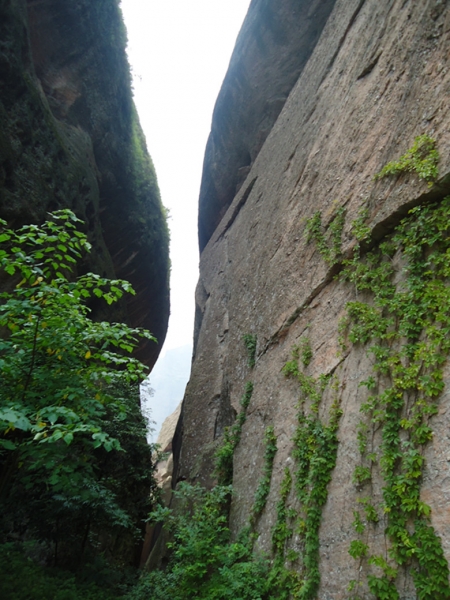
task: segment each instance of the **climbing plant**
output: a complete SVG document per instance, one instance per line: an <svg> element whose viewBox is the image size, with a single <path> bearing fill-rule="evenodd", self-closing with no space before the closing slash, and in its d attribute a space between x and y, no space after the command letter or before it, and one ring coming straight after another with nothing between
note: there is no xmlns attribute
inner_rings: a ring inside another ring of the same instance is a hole
<svg viewBox="0 0 450 600"><path fill-rule="evenodd" d="M416 173L420 179L427 181L431 186L438 176L438 170L439 154L437 149L435 140L425 133L415 138L413 145L407 152L396 161L390 162L383 167L380 172L375 175L374 179L380 179L390 175L395 175L403 173Z"/></svg>
<svg viewBox="0 0 450 600"><path fill-rule="evenodd" d="M333 216L327 228L325 228L322 222L322 213L318 210L306 223L305 232L308 244L313 241L324 261L331 266L339 262L341 255L341 250L342 242L341 238L344 224L346 211L344 207L339 207Z"/></svg>
<svg viewBox="0 0 450 600"><path fill-rule="evenodd" d="M368 389L368 397L361 407L362 418L356 434L362 462L354 468L353 481L358 491L364 494L358 498L359 508L354 511L354 529L359 538L350 543L349 554L360 563L359 573L364 562L376 570L367 577L368 589L379 599L394 600L400 597L396 585L398 567L409 568L420 600L450 599L449 569L442 550L441 542L430 523L431 508L420 499L420 487L424 466L424 447L432 438L431 418L439 411L437 404L444 387L443 368L450 352L450 294L448 260L450 253L450 196L438 202L416 206L376 248L371 244L367 208L363 207L351 227L356 240L352 257L340 261L340 279L353 285L359 299L347 303L347 315L339 326L339 339L342 351L350 343L364 346L373 361L373 374L359 384ZM397 161L388 164L376 175L376 179L404 172L413 172L431 184L438 176L437 166L439 158L434 140L425 135L417 137L411 149ZM377 527L383 514L387 520L386 533L390 542L386 555L374 555L362 539L368 526ZM330 242L325 250L326 237L320 226L321 220L315 214L306 230L309 238L315 240L324 259L331 254ZM374 470L378 470L384 481L382 505L374 506L369 496ZM356 599L362 581L354 579L348 587ZM377 430L382 434L380 448L373 447L372 441Z"/></svg>
<svg viewBox="0 0 450 600"><path fill-rule="evenodd" d="M255 359L256 355L257 337L251 334L244 334L243 339L244 344L247 350L248 358L248 365L250 368L254 368L256 361Z"/></svg>
<svg viewBox="0 0 450 600"><path fill-rule="evenodd" d="M269 426L265 432L265 442L264 465L263 474L260 480L255 494L254 503L252 509L252 520L254 521L262 512L265 507L270 489L274 459L277 452L277 439L274 433L274 426Z"/></svg>
<svg viewBox="0 0 450 600"><path fill-rule="evenodd" d="M293 457L296 465L295 476L295 489L300 508L296 516L297 522L296 533L303 541L301 556L301 583L293 594L293 598L301 600L311 600L316 597L320 582L319 559L319 531L323 507L328 497L328 487L336 462L338 443L337 433L341 414L338 395L338 379L329 375L322 375L316 378L305 374L298 364L299 347L294 347L292 360L287 363L283 370L285 376L295 378L299 385L301 395L299 404L298 425L293 439L294 445ZM334 396L329 412L328 421L324 422L318 415L324 392L327 388Z"/></svg>
<svg viewBox="0 0 450 600"><path fill-rule="evenodd" d="M368 302L357 301L348 303L347 337L352 343L365 345L374 362L374 374L360 384L369 390L369 397L360 408L365 418L360 425L359 434L361 457L366 464L357 466L354 475L355 482L362 488L370 482L372 469L378 463L384 480L383 503L379 510L387 516L387 533L391 544L387 558L368 555L367 562L382 569L383 576L369 575L369 589L378 597L399 598L395 585L398 570L390 565L410 566L418 595L421 600L450 598L449 571L439 539L430 524L431 508L420 499L420 486L424 465L423 447L432 439L431 417L437 413L437 402L444 388L443 366L450 352L450 296L448 258L450 251L450 196L440 202L414 207L380 246L363 255L344 261L341 279L352 283L357 291L371 295ZM371 428L381 428L382 443L378 453L368 453L365 432ZM372 522L377 523L375 508L371 507ZM397 277L401 269L402 278Z"/></svg>
<svg viewBox="0 0 450 600"><path fill-rule="evenodd" d="M238 415L235 422L231 426L226 428L224 434L222 442L218 447L215 454L215 471L218 477L220 485L229 485L232 483L233 471L233 460L234 452L241 438L242 428L246 420L247 411L253 392L253 383L249 381L246 384L244 393L241 399L241 410Z"/></svg>

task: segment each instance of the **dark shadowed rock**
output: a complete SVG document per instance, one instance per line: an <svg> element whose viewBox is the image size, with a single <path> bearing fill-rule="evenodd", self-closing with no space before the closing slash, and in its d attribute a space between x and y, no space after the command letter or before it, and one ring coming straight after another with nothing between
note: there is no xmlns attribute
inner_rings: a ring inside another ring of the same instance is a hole
<svg viewBox="0 0 450 600"><path fill-rule="evenodd" d="M125 320L132 325L146 327L158 338L159 344L147 342L139 349L139 357L150 366L154 364L165 337L169 313L168 262L168 230L152 163L147 151L132 99L129 68L125 53L126 34L117 0L65 2L57 0L2 0L0 11L0 215L13 226L29 222L43 222L47 212L64 207L71 208L84 221L93 250L81 269L94 271L105 276L128 279L138 293L110 311L93 306L96 317Z"/></svg>

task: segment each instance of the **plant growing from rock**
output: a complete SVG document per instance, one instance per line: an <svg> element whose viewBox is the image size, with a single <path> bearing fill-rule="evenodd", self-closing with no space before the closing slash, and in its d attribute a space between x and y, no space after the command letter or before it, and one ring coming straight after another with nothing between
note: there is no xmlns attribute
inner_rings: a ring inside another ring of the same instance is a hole
<svg viewBox="0 0 450 600"><path fill-rule="evenodd" d="M254 368L256 360L255 361L256 354L257 336L250 334L244 334L242 339L247 350L248 358L248 366L252 369Z"/></svg>
<svg viewBox="0 0 450 600"><path fill-rule="evenodd" d="M432 438L431 419L437 412L437 401L443 390L443 366L450 353L450 281L448 268L450 207L450 196L439 202L417 206L377 248L362 253L361 242L370 242L370 229L365 221L369 213L364 207L351 227L357 241L352 257L342 261L341 280L352 283L357 293L370 295L370 300L350 302L339 333L341 347L345 348L345 331L350 342L365 346L374 361L374 374L361 383L370 393L360 410L368 421L361 421L358 431L358 443L362 458L368 462L355 468L354 481L359 487L369 482L372 466L378 464L384 481L382 509L388 520L386 531L390 543L389 556L370 555L370 549L360 540L353 540L349 552L353 557L381 570L383 575L368 574L367 580L370 592L380 599L394 600L400 597L396 587L397 570L391 563L410 569L420 600L426 600L450 598L449 567L444 557L440 540L430 523L431 509L420 498L420 484L424 466L423 447ZM387 165L376 175L376 179L404 172L412 172L431 184L438 176L437 166L439 158L434 140L425 135L416 138L411 149L397 161ZM367 432L370 427L381 427L382 442L379 451L367 453ZM367 523L376 526L379 515L367 496L357 501L363 506ZM320 251L323 240L317 216L311 226ZM392 257L399 256L405 277L400 285ZM366 527L355 510L355 531L361 535ZM353 581L350 587L355 590L361 582Z"/></svg>
<svg viewBox="0 0 450 600"><path fill-rule="evenodd" d="M425 133L415 138L414 143L410 149L396 161L390 162L383 167L380 172L375 175L374 179L381 179L390 175L395 175L403 173L416 173L420 179L425 180L431 186L438 176L438 170L439 154L437 149L435 140Z"/></svg>
<svg viewBox="0 0 450 600"><path fill-rule="evenodd" d="M244 393L241 399L241 410L236 419L235 423L231 426L225 429L223 440L215 452L215 471L221 485L231 485L233 476L233 462L234 452L241 439L242 428L246 420L246 414L253 392L253 382L247 382Z"/></svg>
<svg viewBox="0 0 450 600"><path fill-rule="evenodd" d="M254 503L252 509L252 520L254 521L262 512L265 507L270 489L274 459L277 452L277 439L275 435L273 426L269 426L265 432L265 442L266 446L264 456L264 470L256 491Z"/></svg>
<svg viewBox="0 0 450 600"><path fill-rule="evenodd" d="M346 212L344 207L340 207L332 218L327 228L324 227L322 221L322 215L320 211L315 212L313 216L306 223L305 231L307 243L314 242L320 254L327 265L332 266L338 263L341 257L342 238L342 234L345 221L345 214Z"/></svg>

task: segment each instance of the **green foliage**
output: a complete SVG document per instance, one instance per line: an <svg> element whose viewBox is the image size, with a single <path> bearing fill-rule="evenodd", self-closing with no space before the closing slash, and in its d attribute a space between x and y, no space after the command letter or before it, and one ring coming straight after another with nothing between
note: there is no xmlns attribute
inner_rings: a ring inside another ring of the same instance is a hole
<svg viewBox="0 0 450 600"><path fill-rule="evenodd" d="M362 485L370 481L371 479L371 475L370 468L363 466L359 465L355 467L353 475L353 482L358 485Z"/></svg>
<svg viewBox="0 0 450 600"><path fill-rule="evenodd" d="M351 525L355 528L356 533L361 534L365 531L366 527L364 523L361 519L361 516L359 511L354 510L353 512L354 520Z"/></svg>
<svg viewBox="0 0 450 600"><path fill-rule="evenodd" d="M354 343L365 343L371 339L376 338L384 338L391 324L391 320L381 318L381 311L363 302L349 302L347 305L348 314L351 320L352 324L349 337L350 341Z"/></svg>
<svg viewBox="0 0 450 600"><path fill-rule="evenodd" d="M308 243L314 241L320 254L325 262L330 266L338 263L341 257L342 233L345 221L345 207L340 207L336 212L329 224L327 230L323 227L322 220L322 213L318 211L306 222L305 232Z"/></svg>
<svg viewBox="0 0 450 600"><path fill-rule="evenodd" d="M366 423L365 423L361 421L358 425L357 432L358 447L361 455L364 455L366 451L368 441L367 438L367 434L369 429Z"/></svg>
<svg viewBox="0 0 450 600"><path fill-rule="evenodd" d="M384 166L382 170L375 175L375 179L380 179L390 175L395 175L408 172L416 173L420 179L427 181L431 186L438 176L438 170L439 154L436 148L436 141L426 134L424 134L415 138L413 146L397 161L393 161Z"/></svg>
<svg viewBox="0 0 450 600"><path fill-rule="evenodd" d="M419 600L448 600L450 593L448 581L449 577L449 572L448 565L443 552L440 538L437 537L432 527L427 524L423 520L419 520L416 524L413 538L413 542L418 563L418 567L413 570L413 576L418 595Z"/></svg>
<svg viewBox="0 0 450 600"><path fill-rule="evenodd" d="M139 495L150 486L152 468L149 448L145 445L145 425L139 413L137 384L145 375L145 366L129 355L143 338L154 339L148 331L130 328L125 325L90 321L88 303L101 298L109 304L118 301L126 291L134 293L129 283L119 280L109 280L90 273L69 280L72 268L83 252L90 248L85 235L76 229L79 221L69 210L55 212L43 226L29 225L12 232L3 221L0 236L0 263L4 279L11 275L9 290L0 294L0 325L3 329L0 344L0 371L3 379L0 394L0 500L2 509L3 527L45 540L53 549L55 563L74 554L79 561L87 548L99 546L99 538L108 539L100 530L104 526L111 536L119 528L133 532L149 502L132 500L129 495L139 490ZM131 457L138 462L136 468L126 461Z"/></svg>
<svg viewBox="0 0 450 600"><path fill-rule="evenodd" d="M311 403L310 411L317 413L322 397L323 392L328 382L327 377L320 377L316 380L314 377L305 375L302 371L299 370L297 360L298 352L298 348L294 346L293 353L293 360L287 362L283 368L282 372L287 377L295 377L298 381L302 399Z"/></svg>
<svg viewBox="0 0 450 600"><path fill-rule="evenodd" d="M0 545L0 597L9 600L46 600L50 599L55 600L114 600L118 597L108 590L91 583L86 583L76 579L73 574L57 569L49 569L43 567L24 554L20 547L11 543Z"/></svg>
<svg viewBox="0 0 450 600"><path fill-rule="evenodd" d="M323 375L316 379L305 375L299 367L297 360L299 356L299 347L294 347L293 352L293 359L287 363L283 369L285 376L294 378L298 381L301 397L297 428L293 439L294 443L293 457L296 463L295 480L296 495L301 507L298 522L298 532L303 540L304 550L302 554L303 570L301 582L292 597L302 600L311 600L316 597L320 581L319 562L319 531L323 507L326 502L328 493L327 488L335 466L338 446L337 433L341 412L337 396L338 381ZM324 424L318 416L319 407L325 390L329 386L336 395L330 411L328 423ZM287 512L281 511L283 517L278 525L278 534L273 547L279 553L284 552L284 544L292 532L286 521ZM283 485L278 508L283 508Z"/></svg>
<svg viewBox="0 0 450 600"><path fill-rule="evenodd" d="M363 557L367 555L368 550L368 546L359 540L353 540L350 545L349 551L348 551L350 555L351 556L355 559Z"/></svg>
<svg viewBox="0 0 450 600"><path fill-rule="evenodd" d="M377 523L379 519L377 512L374 506L370 502L370 498L366 497L364 498L360 498L356 501L363 506L366 518L368 522Z"/></svg>
<svg viewBox="0 0 450 600"><path fill-rule="evenodd" d="M352 233L357 241L360 242L367 240L370 236L371 231L370 227L366 222L369 215L369 212L367 207L364 206L359 209L357 218L352 222L351 229Z"/></svg>
<svg viewBox="0 0 450 600"><path fill-rule="evenodd" d="M441 542L429 524L430 508L420 500L420 483L424 467L423 446L433 437L429 419L437 413L437 400L443 389L443 366L450 352L450 294L448 260L450 249L450 197L446 197L441 202L415 207L378 249L344 262L343 279L353 283L357 292L370 293L370 301L349 303L347 325L350 342L368 344L368 351L374 360L374 375L361 384L371 390L377 389L376 377L381 377L384 383L380 393L370 395L361 408L372 427L381 426L382 438L380 461L381 473L385 482L383 490L384 510L388 518L387 534L391 544L390 555L397 564L411 567L418 596L422 599L450 598L449 569L442 552ZM396 573L382 557L370 557L369 563L385 569L384 577L368 576L369 588L377 598L399 598L395 586ZM355 468L354 481L358 486L369 480L371 467L362 465ZM358 434L359 446L362 456L366 453L368 424L361 423ZM400 254L404 280L400 285L391 258L396 253ZM377 522L377 513L367 499L359 501L364 505L367 521ZM365 458L372 461L373 453ZM418 142L415 150L422 148ZM428 547L425 554L421 547Z"/></svg>
<svg viewBox="0 0 450 600"><path fill-rule="evenodd" d="M155 522L162 521L164 526L171 531L174 540L169 544L172 554L164 573L156 571L142 577L136 588L127 596L127 600L184 600L191 598L210 600L240 599L245 600L260 600L268 597L268 563L262 558L253 555L251 545L247 539L232 542L227 524L227 509L230 499L231 487L217 486L212 491L182 483L175 492L180 508L176 513L168 509L159 509L149 517Z"/></svg>
<svg viewBox="0 0 450 600"><path fill-rule="evenodd" d="M361 242L370 239L370 228L366 223L368 212L364 206L351 226L357 242L352 258L342 261L341 280L350 282L365 299L348 303L346 316L339 324L339 343L342 350L346 350L346 335L352 344L365 344L374 361L374 375L359 384L374 392L383 381L382 389L368 397L360 408L370 422L361 421L358 427L358 444L363 460L370 462L356 467L353 480L359 487L370 481L372 467L378 463L385 482L383 490L383 510L389 519L386 531L391 544L389 555L399 565L412 567L418 598L429 600L433 598L450 598L449 569L443 554L440 540L429 523L431 509L420 500L420 482L424 466L423 446L433 437L429 419L437 413L437 400L443 389L443 366L450 352L450 293L448 259L450 252L450 197L446 197L441 202L415 207L390 236L375 249L361 256ZM425 135L416 138L413 147L395 163L389 163L375 178L403 172L414 172L431 184L438 176L437 165L439 158L434 140ZM368 548L358 539L350 546L350 554L361 561L368 555L368 563L382 569L383 576L368 575L370 591L379 599L399 599L395 584L397 573L382 556L369 556ZM330 250L323 229L319 212L307 224L308 242L313 238L325 261L330 264ZM318 399L311 381L297 370L293 361L285 365L284 374L297 376L305 394L317 411ZM382 441L380 458L373 452L367 453L369 425L373 429L381 426ZM363 506L367 522L377 526L378 514L368 497L357 501ZM358 511L354 511L354 528L361 535L366 527ZM405 277L401 284L393 264L400 264ZM429 548L426 561L422 546ZM391 258L400 254L400 260L394 263Z"/></svg>
<svg viewBox="0 0 450 600"><path fill-rule="evenodd" d="M288 514L286 505L287 499L290 493L292 485L292 474L287 466L284 471L284 476L280 490L280 498L276 506L277 519L272 534L272 544L274 552L284 554L286 540L292 536L293 532L287 525L287 520Z"/></svg>
<svg viewBox="0 0 450 600"><path fill-rule="evenodd" d="M215 452L215 472L221 485L231 485L233 474L233 458L235 449L239 443L241 438L242 428L246 420L246 415L253 391L253 383L247 381L244 394L241 400L241 410L235 422L232 426L225 429L224 438L221 444Z"/></svg>
<svg viewBox="0 0 450 600"><path fill-rule="evenodd" d="M307 337L303 337L300 341L298 345L293 347L292 354L293 358L300 359L302 363L305 368L309 365L312 359L313 355L310 339Z"/></svg>
<svg viewBox="0 0 450 600"><path fill-rule="evenodd" d="M244 334L243 338L242 338L248 354L248 366L252 369L255 365L256 350L257 342L257 336L249 334Z"/></svg>
<svg viewBox="0 0 450 600"><path fill-rule="evenodd" d="M262 513L265 507L270 488L272 473L274 459L277 451L277 439L275 435L273 426L269 426L265 432L265 439L266 447L264 457L264 468L263 475L259 483L255 494L255 498L252 510L252 516L253 520Z"/></svg>
<svg viewBox="0 0 450 600"><path fill-rule="evenodd" d="M396 588L393 582L385 576L381 577L377 577L369 574L368 579L369 588L372 594L379 600L400 600L400 597Z"/></svg>

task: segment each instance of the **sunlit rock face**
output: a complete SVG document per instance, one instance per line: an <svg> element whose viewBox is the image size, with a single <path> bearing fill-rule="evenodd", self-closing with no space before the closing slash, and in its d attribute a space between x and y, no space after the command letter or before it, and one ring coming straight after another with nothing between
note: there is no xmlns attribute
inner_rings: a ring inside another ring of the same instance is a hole
<svg viewBox="0 0 450 600"><path fill-rule="evenodd" d="M140 348L139 357L151 367L155 362L166 333L169 311L168 270L168 231L152 163L147 151L132 99L129 68L125 53L126 34L117 0L79 2L5 0L0 7L0 215L13 226L29 222L41 222L49 211L68 207L84 220L93 250L81 269L130 280L137 294L109 313L93 306L97 316L125 320L132 325L146 327L158 338L159 344L147 342Z"/></svg>
<svg viewBox="0 0 450 600"><path fill-rule="evenodd" d="M387 556L385 530L389 514L382 509L384 480L378 462L368 486L354 484L355 467L363 464L356 435L363 416L359 409L371 393L359 384L373 374L374 357L362 343L341 344L339 327L349 301L370 301L370 295L356 294L354 285L335 279L338 267L327 265L313 241L307 241L306 224L319 210L325 232L341 207L346 211L341 235L343 255L349 257L356 242L351 229L363 206L375 248L413 206L450 195L450 144L450 4L436 0L339 0L330 4L328 13L308 13L307 4L273 1L252 3L218 101L206 156L199 218L201 255L196 314L196 337L193 367L173 445L175 460L174 478L214 485L213 453L223 439L224 427L232 424L248 381L253 381L254 389L234 458L231 528L236 533L247 523L264 466L264 430L273 425L278 445L266 508L257 521L258 546L270 553L285 466L295 475L294 434L298 424L299 384L281 373L295 346L308 338L311 348L310 364L299 366L309 378L335 374L337 384L324 392L318 413L325 423L335 402L341 406L336 464L328 488L328 498L321 511L319 564L321 577L318 599L347 599L350 580L362 581L356 595L371 599L366 574L381 574L365 560L355 560L347 554L351 541L359 537L352 524L359 499L369 495L378 512L379 523L366 523L366 535L371 554ZM421 484L421 495L431 508L431 521L442 542L445 558L450 559L450 532L448 458L450 454L448 369L443 369L446 386L438 400L439 414L429 420L435 435L421 450L426 459ZM387 162L399 159L423 133L433 137L440 153L438 182L431 187L412 172L374 181L374 176ZM291 89L274 79L269 87L261 73L289 54L289 45L309 36L311 47ZM259 105L288 95L267 135L251 138L252 119L264 121ZM275 39L286 39L286 46L270 46L260 33L267 11L281 11L284 6L288 12ZM416 597L410 566L399 572L397 584L402 600ZM248 333L257 337L256 364L251 370L242 337ZM370 442L379 459L382 452L382 427L369 422ZM255 77L247 96L235 73L245 72ZM294 532L289 546L303 552L301 535ZM287 507L298 511L299 502L294 489L288 497ZM247 164L236 159L249 135ZM236 124L232 128L224 115L228 98ZM399 286L406 275L394 260ZM302 573L301 557L292 567ZM381 390L389 382L377 378Z"/></svg>

